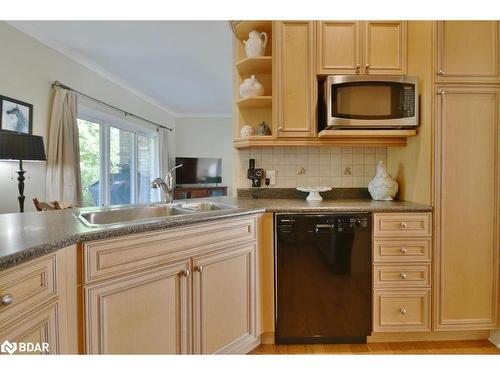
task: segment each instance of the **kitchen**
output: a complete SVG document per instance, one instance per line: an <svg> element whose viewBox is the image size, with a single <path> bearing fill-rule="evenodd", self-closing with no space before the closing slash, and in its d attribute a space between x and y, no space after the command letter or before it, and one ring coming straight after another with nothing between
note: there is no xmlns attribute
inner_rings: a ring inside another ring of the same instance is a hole
<svg viewBox="0 0 500 375"><path fill-rule="evenodd" d="M359 351L387 354L429 353L444 354L500 354L499 277L500 152L499 139L500 47L498 21L243 20L223 22L227 48L233 53L228 63L232 75L231 114L224 129L207 135L206 153L178 149L156 167L133 174L145 159L139 151L160 126L169 137L150 149L186 144L193 134L177 142L181 126L156 110L141 112L131 101L99 96L100 92L70 76L43 81L44 90L73 92L86 109L77 120L79 132L92 135L92 124L97 124L95 100L124 113L125 121L150 122L139 132L131 123L121 129L108 111L94 142L98 150L107 150L109 170L101 166L88 190L92 205L72 204L75 200L47 198L51 190L40 196L43 212L31 212L32 191L18 189L15 161L10 168L9 192L3 199L16 202L15 208L0 215L0 342L49 343L50 354L193 354L352 353ZM0 35L9 35L37 48L26 21L0 24ZM15 146L20 132L0 132L0 153L4 159L27 160ZM124 194L131 201L112 201L117 191L104 173L113 174L115 185L130 173L133 186ZM51 163L52 132L38 130L21 138L44 137L40 159ZM126 138L122 132L113 144L114 128L131 133L132 165L121 169ZM47 105L47 113L36 120L53 124L54 106ZM19 194L28 212L16 213ZM54 209L53 200L58 200L64 209ZM34 163L24 163L28 176ZM32 189L34 176L24 182ZM228 147L218 155L212 149Z"/></svg>

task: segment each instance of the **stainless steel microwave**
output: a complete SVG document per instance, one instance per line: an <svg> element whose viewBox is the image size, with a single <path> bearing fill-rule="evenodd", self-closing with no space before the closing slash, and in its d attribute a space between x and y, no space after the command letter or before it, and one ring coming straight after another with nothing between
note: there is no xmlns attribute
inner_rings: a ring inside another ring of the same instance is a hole
<svg viewBox="0 0 500 375"><path fill-rule="evenodd" d="M410 128L418 126L419 98L417 77L405 76L382 76L366 75L358 76L337 75L328 77L325 81L324 94L326 110L326 129L376 128L380 129L397 128Z"/></svg>

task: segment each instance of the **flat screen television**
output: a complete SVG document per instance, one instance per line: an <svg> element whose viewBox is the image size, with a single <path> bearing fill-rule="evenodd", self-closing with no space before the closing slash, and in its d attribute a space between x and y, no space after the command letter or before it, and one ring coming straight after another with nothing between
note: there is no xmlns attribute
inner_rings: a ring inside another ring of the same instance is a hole
<svg viewBox="0 0 500 375"><path fill-rule="evenodd" d="M177 185L188 184L197 184L220 183L222 182L222 159L218 158L204 158L182 157L176 157L176 165L182 164L184 165L176 170L175 180Z"/></svg>

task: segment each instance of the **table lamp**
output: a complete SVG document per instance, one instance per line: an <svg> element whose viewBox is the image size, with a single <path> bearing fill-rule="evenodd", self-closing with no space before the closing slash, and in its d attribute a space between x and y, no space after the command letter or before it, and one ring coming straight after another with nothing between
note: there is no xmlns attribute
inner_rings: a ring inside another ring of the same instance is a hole
<svg viewBox="0 0 500 375"><path fill-rule="evenodd" d="M19 133L0 131L0 159L9 160L19 160L18 181L19 197L18 197L20 212L24 212L24 204L25 196L23 195L24 191L25 170L23 170L23 161L46 161L43 139L41 136L29 135L30 134Z"/></svg>

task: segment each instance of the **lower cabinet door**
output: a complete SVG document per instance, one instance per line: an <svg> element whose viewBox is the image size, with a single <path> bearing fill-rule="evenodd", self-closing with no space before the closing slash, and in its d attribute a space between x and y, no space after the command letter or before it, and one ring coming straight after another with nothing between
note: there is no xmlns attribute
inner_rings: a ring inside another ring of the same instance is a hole
<svg viewBox="0 0 500 375"><path fill-rule="evenodd" d="M189 259L184 261L139 274L93 285L84 287L85 299L86 329L86 354L181 354L190 352L189 285Z"/></svg>
<svg viewBox="0 0 500 375"><path fill-rule="evenodd" d="M232 353L241 353L247 351L252 342L256 340L256 320L255 253L255 243L222 251L215 254L199 257L193 259L193 270L194 348L195 354Z"/></svg>
<svg viewBox="0 0 500 375"><path fill-rule="evenodd" d="M64 353L64 337L65 331L61 332L59 329L59 316L60 312L58 303L54 302L47 306L43 307L36 311L30 313L5 327L0 327L0 332L1 354L59 354Z"/></svg>

